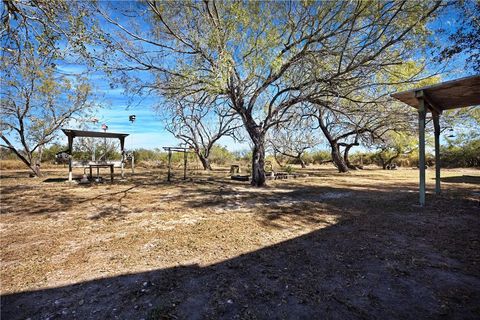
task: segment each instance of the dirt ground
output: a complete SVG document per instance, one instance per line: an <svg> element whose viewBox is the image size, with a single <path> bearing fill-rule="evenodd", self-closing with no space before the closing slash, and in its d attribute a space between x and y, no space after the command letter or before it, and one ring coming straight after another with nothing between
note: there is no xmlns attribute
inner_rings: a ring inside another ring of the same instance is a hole
<svg viewBox="0 0 480 320"><path fill-rule="evenodd" d="M248 183L228 180L226 171L216 171L208 175L195 175L192 180L166 183L164 172L143 170L124 181L86 186L61 182L44 182L45 179L65 176L65 170L50 170L44 178L31 180L26 172L3 170L0 178L1 202L1 319L8 319L388 319L480 319L480 169L443 170L441 196L433 195L433 171L427 171L428 190L426 208L418 207L417 171L412 169L389 171L367 169L345 174L337 174L332 167L304 170L311 175L306 178L272 181L263 190L250 187Z"/></svg>

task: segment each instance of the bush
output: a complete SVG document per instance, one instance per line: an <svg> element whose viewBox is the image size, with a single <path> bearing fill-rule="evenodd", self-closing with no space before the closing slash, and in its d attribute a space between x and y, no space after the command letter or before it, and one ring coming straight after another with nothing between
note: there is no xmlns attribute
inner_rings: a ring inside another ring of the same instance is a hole
<svg viewBox="0 0 480 320"><path fill-rule="evenodd" d="M220 166L233 164L231 163L235 161L235 155L226 148L227 147L221 146L213 146L209 158L211 164L215 164Z"/></svg>
<svg viewBox="0 0 480 320"><path fill-rule="evenodd" d="M325 150L320 150L309 154L312 160L312 163L317 164L321 164L331 160L331 154L329 151Z"/></svg>
<svg viewBox="0 0 480 320"><path fill-rule="evenodd" d="M441 150L441 165L445 167L480 167L480 139L473 139L475 140L468 141L462 144L455 145L451 144L447 147Z"/></svg>
<svg viewBox="0 0 480 320"><path fill-rule="evenodd" d="M13 152L9 149L2 147L0 147L0 160L16 160L18 159L14 152Z"/></svg>
<svg viewBox="0 0 480 320"><path fill-rule="evenodd" d="M134 157L136 162L148 161L152 161L165 160L164 157L164 153L166 154L166 152L161 152L159 149L149 150L151 149L138 148L140 149L136 149L133 151Z"/></svg>
<svg viewBox="0 0 480 320"><path fill-rule="evenodd" d="M252 154L253 154L251 150L245 149L246 150L241 150L233 152L234 157L236 161L245 161L250 162L252 158Z"/></svg>
<svg viewBox="0 0 480 320"><path fill-rule="evenodd" d="M283 170L289 174L293 173L294 172L294 168L292 166L288 165L284 167Z"/></svg>
<svg viewBox="0 0 480 320"><path fill-rule="evenodd" d="M68 147L60 144L54 143L56 144L53 144L49 147L48 148L44 148L42 155L42 161L45 162L50 162L54 163L56 160L55 155L60 152L67 150Z"/></svg>

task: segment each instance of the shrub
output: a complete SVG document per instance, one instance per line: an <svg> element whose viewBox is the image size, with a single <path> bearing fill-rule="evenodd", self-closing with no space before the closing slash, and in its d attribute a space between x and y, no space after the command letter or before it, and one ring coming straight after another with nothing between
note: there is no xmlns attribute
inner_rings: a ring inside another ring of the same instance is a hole
<svg viewBox="0 0 480 320"><path fill-rule="evenodd" d="M331 160L331 154L329 151L325 150L321 150L311 153L312 162L315 164L321 164L326 162L327 161Z"/></svg>
<svg viewBox="0 0 480 320"><path fill-rule="evenodd" d="M294 168L292 166L288 165L284 167L283 170L289 174L293 173L294 172Z"/></svg>
<svg viewBox="0 0 480 320"><path fill-rule="evenodd" d="M221 146L214 146L211 150L210 156L209 157L210 163L222 166L224 165L228 165L235 161L235 155L226 148L227 147Z"/></svg>

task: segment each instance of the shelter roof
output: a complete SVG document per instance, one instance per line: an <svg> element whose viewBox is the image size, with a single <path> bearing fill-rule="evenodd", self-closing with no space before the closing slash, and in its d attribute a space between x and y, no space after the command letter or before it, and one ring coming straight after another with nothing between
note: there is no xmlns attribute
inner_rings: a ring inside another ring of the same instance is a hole
<svg viewBox="0 0 480 320"><path fill-rule="evenodd" d="M425 99L428 104L440 111L471 106L480 105L480 75L467 77L444 82L438 84L432 85L392 94L391 96L415 108L419 108L419 98L421 97Z"/></svg>
<svg viewBox="0 0 480 320"><path fill-rule="evenodd" d="M85 137L106 138L117 138L121 139L124 138L130 134L120 133L107 132L87 131L83 130L67 129L62 129L62 130L65 134L66 135L74 138L77 137Z"/></svg>

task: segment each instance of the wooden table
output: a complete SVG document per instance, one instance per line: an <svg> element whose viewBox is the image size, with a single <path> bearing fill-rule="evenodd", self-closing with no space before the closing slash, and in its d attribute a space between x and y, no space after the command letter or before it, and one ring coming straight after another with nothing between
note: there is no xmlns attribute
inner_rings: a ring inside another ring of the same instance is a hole
<svg viewBox="0 0 480 320"><path fill-rule="evenodd" d="M111 182L113 182L114 172L114 164L89 164L90 176L91 177L93 178L92 172L92 168L97 168L97 179L99 176L99 169L102 168L110 168L110 178Z"/></svg>

